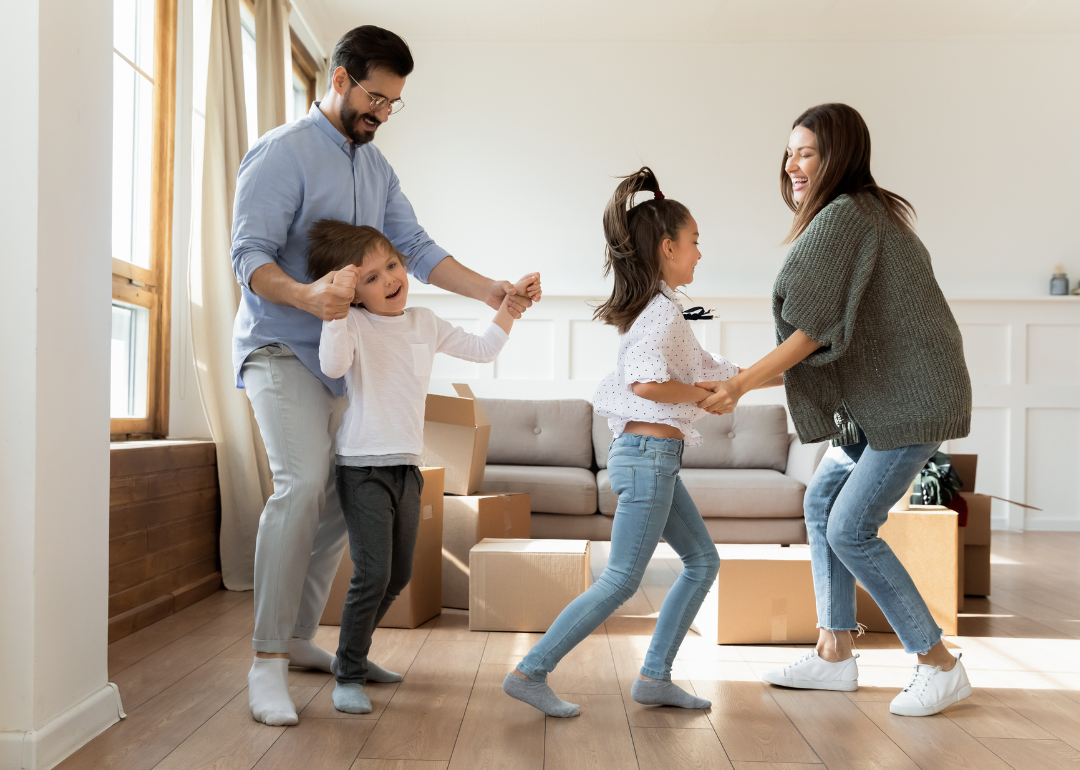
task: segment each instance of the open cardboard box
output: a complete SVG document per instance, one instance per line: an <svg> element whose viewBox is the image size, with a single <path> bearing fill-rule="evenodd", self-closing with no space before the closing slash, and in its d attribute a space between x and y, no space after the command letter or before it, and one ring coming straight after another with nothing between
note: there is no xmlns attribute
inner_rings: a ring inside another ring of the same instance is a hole
<svg viewBox="0 0 1080 770"><path fill-rule="evenodd" d="M452 384L458 396L428 395L426 399L424 437L424 445L421 457L421 465L445 468L445 493L459 495L472 495L479 491L483 484L490 434L490 423L469 387L464 384Z"/></svg>

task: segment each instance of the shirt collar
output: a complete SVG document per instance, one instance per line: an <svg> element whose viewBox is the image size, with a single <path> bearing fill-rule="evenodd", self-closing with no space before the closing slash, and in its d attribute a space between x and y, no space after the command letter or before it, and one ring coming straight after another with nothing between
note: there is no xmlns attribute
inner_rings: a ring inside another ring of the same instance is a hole
<svg viewBox="0 0 1080 770"><path fill-rule="evenodd" d="M682 313L682 306L678 296L666 283L665 281L661 280L660 285L661 293L675 304Z"/></svg>
<svg viewBox="0 0 1080 770"><path fill-rule="evenodd" d="M355 152L355 147L326 117L319 108L320 102L315 100L309 110L308 116L316 125L332 142L346 153L351 159Z"/></svg>

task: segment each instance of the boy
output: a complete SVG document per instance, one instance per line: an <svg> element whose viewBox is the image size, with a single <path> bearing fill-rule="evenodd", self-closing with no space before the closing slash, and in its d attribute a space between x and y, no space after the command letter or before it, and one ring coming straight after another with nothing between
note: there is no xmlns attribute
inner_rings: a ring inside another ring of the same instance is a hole
<svg viewBox="0 0 1080 770"><path fill-rule="evenodd" d="M311 227L307 270L314 280L335 271L334 284L354 290L354 303L346 318L323 323L319 352L320 368L328 378L344 377L349 404L337 435L337 488L347 525L354 570L343 612L337 656L333 668L337 683L332 697L336 710L351 713L369 713L372 707L362 688L369 678L394 682L402 677L367 663L373 630L409 580L419 520L423 479L417 466L422 449L425 404L434 354L440 352L475 362L492 362L505 344L513 322L505 298L491 325L475 336L439 318L427 308L406 308L408 281L404 259L383 234L373 228L324 219Z"/></svg>

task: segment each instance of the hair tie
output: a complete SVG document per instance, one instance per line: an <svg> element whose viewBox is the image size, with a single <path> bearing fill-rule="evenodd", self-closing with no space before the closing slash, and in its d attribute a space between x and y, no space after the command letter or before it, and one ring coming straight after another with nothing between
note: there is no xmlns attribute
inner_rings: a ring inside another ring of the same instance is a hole
<svg viewBox="0 0 1080 770"><path fill-rule="evenodd" d="M654 199L657 200L664 200L665 198L664 194L661 191L657 190L654 193Z"/></svg>

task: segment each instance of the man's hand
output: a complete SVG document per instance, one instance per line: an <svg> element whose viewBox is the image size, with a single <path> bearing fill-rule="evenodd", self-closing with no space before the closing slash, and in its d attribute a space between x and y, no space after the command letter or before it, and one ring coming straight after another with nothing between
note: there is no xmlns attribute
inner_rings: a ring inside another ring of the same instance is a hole
<svg viewBox="0 0 1080 770"><path fill-rule="evenodd" d="M519 319L524 311L531 306L534 301L539 301L542 293L539 273L534 273L525 276L515 284L505 281L493 281L490 285L485 301L490 307L497 310L502 306L504 299L508 300L507 308L514 319Z"/></svg>
<svg viewBox="0 0 1080 770"><path fill-rule="evenodd" d="M737 383L730 380L716 382L714 394L699 402L698 406L707 411L717 414L726 414L732 412L737 405L743 394Z"/></svg>
<svg viewBox="0 0 1080 770"><path fill-rule="evenodd" d="M324 321L336 320L347 317L350 306L354 298L358 271L355 266L349 265L339 271L331 272L306 287L303 309Z"/></svg>

